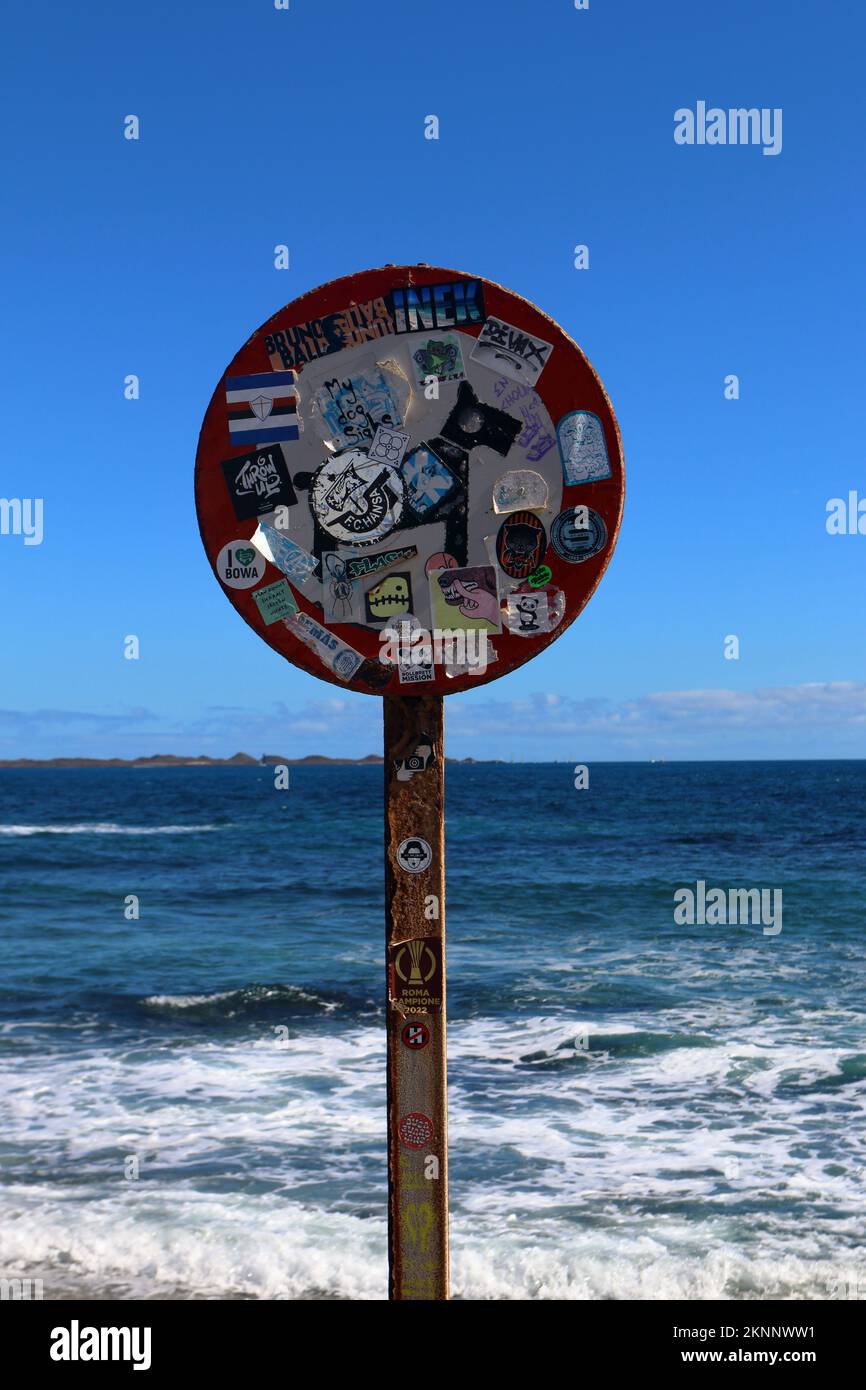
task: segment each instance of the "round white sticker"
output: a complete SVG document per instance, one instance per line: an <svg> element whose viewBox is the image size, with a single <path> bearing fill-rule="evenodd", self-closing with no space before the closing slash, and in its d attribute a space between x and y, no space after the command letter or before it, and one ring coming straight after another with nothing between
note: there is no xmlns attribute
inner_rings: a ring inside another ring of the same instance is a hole
<svg viewBox="0 0 866 1390"><path fill-rule="evenodd" d="M266 561L249 540L233 540L221 548L217 558L216 571L219 578L226 586L235 589L244 589L251 588L263 578L266 570Z"/></svg>
<svg viewBox="0 0 866 1390"><path fill-rule="evenodd" d="M319 467L313 479L310 492L312 509L322 528L338 540L361 545L370 544L387 536L398 524L402 515L404 502L404 485L400 473L389 464L369 459L363 450L351 449Z"/></svg>
<svg viewBox="0 0 866 1390"><path fill-rule="evenodd" d="M402 841L397 850L396 855L398 864L406 871L412 873L419 873L428 868L432 860L432 851L428 841L418 837L410 837Z"/></svg>

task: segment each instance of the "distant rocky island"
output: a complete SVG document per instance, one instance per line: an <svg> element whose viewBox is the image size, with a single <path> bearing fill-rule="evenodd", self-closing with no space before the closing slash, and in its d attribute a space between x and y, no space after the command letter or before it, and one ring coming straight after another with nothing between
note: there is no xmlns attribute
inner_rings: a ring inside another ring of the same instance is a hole
<svg viewBox="0 0 866 1390"><path fill-rule="evenodd" d="M246 766L330 764L337 765L383 763L381 755L369 755L360 759L334 758L318 755L310 755L295 759L273 754L266 754L256 758L246 753L240 752L229 758L217 758L204 755L192 756L165 754L137 757L132 759L68 757L47 759L0 759L0 767L10 768L33 767L53 768L122 767L141 768L183 766Z"/></svg>
<svg viewBox="0 0 866 1390"><path fill-rule="evenodd" d="M203 755L191 756L159 754L131 759L112 758L106 759L91 758L13 759L0 759L0 768L103 768L116 767L133 768L233 766L265 766L280 765L293 766L332 765L336 766L382 764L382 755L370 754L362 758L334 758L322 755L312 755L296 758L266 753L259 758L240 752L229 758L215 758ZM477 760L469 757L462 759L446 759L446 763L474 764Z"/></svg>

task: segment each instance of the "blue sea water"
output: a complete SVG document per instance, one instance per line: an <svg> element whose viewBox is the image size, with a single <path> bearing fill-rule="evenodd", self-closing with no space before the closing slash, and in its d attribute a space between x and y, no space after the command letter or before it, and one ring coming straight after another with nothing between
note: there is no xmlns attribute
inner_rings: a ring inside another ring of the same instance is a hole
<svg viewBox="0 0 866 1390"><path fill-rule="evenodd" d="M581 792L567 764L448 766L447 823L451 1223L454 1296L469 1299L827 1298L866 1284L866 1060L862 873L866 817L866 762L596 764ZM0 770L0 1271L44 1278L45 1296L383 1298L386 1292L383 970L382 770L372 766L292 768L290 790L277 791L269 768ZM673 893L700 880L709 887L782 889L782 932L769 936L760 925L677 925ZM139 897L140 919L125 919L125 899Z"/></svg>

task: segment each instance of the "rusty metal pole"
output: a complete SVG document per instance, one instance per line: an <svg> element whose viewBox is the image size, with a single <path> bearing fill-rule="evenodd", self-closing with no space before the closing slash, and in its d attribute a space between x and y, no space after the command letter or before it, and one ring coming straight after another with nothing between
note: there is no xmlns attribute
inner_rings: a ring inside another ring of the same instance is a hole
<svg viewBox="0 0 866 1390"><path fill-rule="evenodd" d="M449 1297L446 1060L443 698L439 696L384 696L386 946L387 950L387 1107L389 1190L389 1297L393 1300L445 1300Z"/></svg>

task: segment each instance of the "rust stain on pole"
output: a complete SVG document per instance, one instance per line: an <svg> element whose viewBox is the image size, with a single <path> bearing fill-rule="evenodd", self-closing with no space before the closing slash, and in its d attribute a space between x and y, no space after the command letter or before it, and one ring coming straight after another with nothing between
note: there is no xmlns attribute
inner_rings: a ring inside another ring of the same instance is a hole
<svg viewBox="0 0 866 1390"><path fill-rule="evenodd" d="M449 1297L448 1236L445 966L444 779L443 698L439 696L384 696L386 926L389 1212L389 1297L395 1300L443 1300Z"/></svg>

